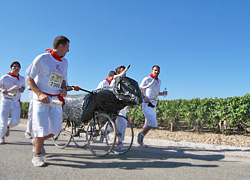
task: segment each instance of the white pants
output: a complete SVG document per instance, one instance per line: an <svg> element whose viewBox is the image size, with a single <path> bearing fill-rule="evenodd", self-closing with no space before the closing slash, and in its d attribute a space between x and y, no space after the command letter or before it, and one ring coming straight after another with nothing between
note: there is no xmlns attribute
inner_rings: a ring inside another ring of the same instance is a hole
<svg viewBox="0 0 250 180"><path fill-rule="evenodd" d="M156 115L156 108L156 103L152 103L154 106L155 104L155 107L153 108L148 106L148 103L142 103L142 109L145 117L145 121L144 128L148 126L153 127L158 127Z"/></svg>
<svg viewBox="0 0 250 180"><path fill-rule="evenodd" d="M60 132L62 124L62 106L59 106L53 107L51 103L50 104L46 104L41 102L36 99L38 99L37 95L33 95L33 106L32 127L34 135L34 137L42 137L46 136L50 134L55 134L56 136ZM51 97L54 99L59 99L56 97Z"/></svg>
<svg viewBox="0 0 250 180"><path fill-rule="evenodd" d="M116 117L115 123L117 131L119 131L121 134L121 136L118 136L118 142L120 142L124 141L125 135L125 131L127 127L127 122L124 118L120 117L118 117L117 119ZM127 110L123 109L121 111L120 109L119 115L126 117L126 114ZM108 130L109 132L113 132L114 131L112 127L108 126Z"/></svg>
<svg viewBox="0 0 250 180"><path fill-rule="evenodd" d="M26 131L27 133L31 133L32 131L32 120L33 106L33 101L31 98L30 100L28 114L27 128Z"/></svg>
<svg viewBox="0 0 250 180"><path fill-rule="evenodd" d="M127 122L124 118L120 117L118 117L115 122L116 123L116 127L117 129L121 134L121 136L118 136L118 141L121 142L124 140L125 136L125 131L127 127ZM121 111L120 109L119 115L126 117L126 112L128 112L124 109L122 109Z"/></svg>
<svg viewBox="0 0 250 180"><path fill-rule="evenodd" d="M14 101L10 99L1 98L0 113L0 137L4 137L4 136L7 131L7 126L11 127L11 128L18 125L20 121L20 102L18 101ZM11 118L8 124L9 113L10 115L11 113Z"/></svg>

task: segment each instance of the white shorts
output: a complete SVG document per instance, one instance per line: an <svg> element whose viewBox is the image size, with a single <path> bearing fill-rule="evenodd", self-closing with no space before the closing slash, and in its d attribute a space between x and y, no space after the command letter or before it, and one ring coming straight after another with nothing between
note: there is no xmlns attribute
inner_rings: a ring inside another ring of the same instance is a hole
<svg viewBox="0 0 250 180"><path fill-rule="evenodd" d="M20 121L20 102L18 101L14 101L10 99L7 99L3 97L1 98L0 113L0 137L3 137L7 131L7 126L11 127L11 128L18 125ZM11 118L8 124L9 113L10 115L11 113Z"/></svg>
<svg viewBox="0 0 250 180"><path fill-rule="evenodd" d="M157 119L156 117L156 104L153 103L155 106L154 108L148 106L148 103L142 103L142 108L145 118L145 122L144 127L148 126L153 127L158 127Z"/></svg>
<svg viewBox="0 0 250 180"><path fill-rule="evenodd" d="M62 106L59 106L53 107L51 103L50 104L46 104L41 102L36 99L38 99L37 95L33 95L33 115L32 126L33 132L35 137L43 137L48 135L51 134L57 135L60 132L62 124ZM57 97L53 97L53 99L58 99Z"/></svg>

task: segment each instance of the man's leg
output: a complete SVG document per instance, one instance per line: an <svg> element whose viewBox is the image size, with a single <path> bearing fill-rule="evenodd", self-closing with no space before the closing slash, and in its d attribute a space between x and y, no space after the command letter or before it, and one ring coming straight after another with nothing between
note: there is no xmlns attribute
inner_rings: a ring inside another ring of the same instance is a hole
<svg viewBox="0 0 250 180"><path fill-rule="evenodd" d="M39 154L41 153L42 146L44 145L44 141L54 136L54 134L50 134L44 137L36 137L35 139L35 143L36 153Z"/></svg>
<svg viewBox="0 0 250 180"><path fill-rule="evenodd" d="M149 126L147 126L143 128L142 127L141 133L143 133L144 137L149 131L150 130L153 128Z"/></svg>
<svg viewBox="0 0 250 180"><path fill-rule="evenodd" d="M8 127L13 128L13 127L18 125L20 122L20 114L21 110L20 103L18 102L13 102L12 104L13 106L11 110L11 118L8 124Z"/></svg>
<svg viewBox="0 0 250 180"><path fill-rule="evenodd" d="M137 140L138 144L139 144L143 147L148 147L143 143L143 139L146 134L153 128L157 127L156 111L156 107L152 108L153 107L149 107L147 103L143 103L142 105L142 109L145 117L145 124L143 128L138 134L138 138Z"/></svg>
<svg viewBox="0 0 250 180"><path fill-rule="evenodd" d="M1 101L0 110L0 138L4 138L4 135L5 137L7 131L8 117L10 112L11 102L7 100L3 100Z"/></svg>

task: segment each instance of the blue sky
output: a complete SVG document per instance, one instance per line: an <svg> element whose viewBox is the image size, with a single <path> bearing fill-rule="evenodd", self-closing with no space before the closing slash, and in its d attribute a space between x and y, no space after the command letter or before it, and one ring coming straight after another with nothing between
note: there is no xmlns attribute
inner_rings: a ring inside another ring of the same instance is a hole
<svg viewBox="0 0 250 180"><path fill-rule="evenodd" d="M137 0L47 0L40 1L35 0L0 0L0 58L1 62L0 71L1 76L9 72L11 62L18 60L22 66L20 74L24 75L26 69L37 55L44 53L46 48L52 48L53 39L60 34L70 38L70 51L66 56L69 62L68 76L69 84L78 85L85 89L92 90L96 88L99 82L106 78L109 71L120 65L132 65L127 75L140 83L144 77L150 74L152 65L158 64L161 68L160 78L162 82L162 91L166 87L169 92L168 96L160 99L173 99L212 98L219 97L223 98L235 96L243 96L250 91L249 81L250 71L250 1L246 0ZM29 101L28 96L29 92L25 91L22 97L22 101Z"/></svg>

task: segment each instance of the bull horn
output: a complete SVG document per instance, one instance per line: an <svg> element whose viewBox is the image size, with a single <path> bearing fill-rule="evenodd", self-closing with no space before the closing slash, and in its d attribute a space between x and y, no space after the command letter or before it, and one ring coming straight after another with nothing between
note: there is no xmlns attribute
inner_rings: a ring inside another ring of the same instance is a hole
<svg viewBox="0 0 250 180"><path fill-rule="evenodd" d="M130 64L129 66L125 68L125 69L121 74L115 75L114 76L114 80L116 80L120 77L124 76L127 71L130 67Z"/></svg>
<svg viewBox="0 0 250 180"><path fill-rule="evenodd" d="M140 87L140 89L145 89L150 87L150 85L151 87L155 80L155 77L148 85L144 87Z"/></svg>

